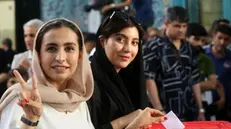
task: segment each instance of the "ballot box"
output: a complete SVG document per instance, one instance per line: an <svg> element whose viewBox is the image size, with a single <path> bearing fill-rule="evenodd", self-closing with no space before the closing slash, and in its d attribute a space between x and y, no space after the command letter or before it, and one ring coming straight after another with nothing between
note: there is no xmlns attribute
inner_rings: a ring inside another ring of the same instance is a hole
<svg viewBox="0 0 231 129"><path fill-rule="evenodd" d="M185 127L184 129L231 129L231 123L226 121L200 121L196 122L183 122L183 123ZM149 129L167 129L161 124L155 124L157 123L153 124L152 125ZM173 129L175 129L174 126L173 124Z"/></svg>

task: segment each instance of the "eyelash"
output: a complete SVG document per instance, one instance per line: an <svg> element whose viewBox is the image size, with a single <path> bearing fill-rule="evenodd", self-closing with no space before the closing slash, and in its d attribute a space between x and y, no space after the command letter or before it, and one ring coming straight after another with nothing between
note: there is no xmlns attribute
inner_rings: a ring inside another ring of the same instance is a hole
<svg viewBox="0 0 231 129"><path fill-rule="evenodd" d="M45 50L51 53L53 53L57 51L57 48L55 47L49 47ZM72 52L76 49L73 47L66 47L63 49L67 52Z"/></svg>

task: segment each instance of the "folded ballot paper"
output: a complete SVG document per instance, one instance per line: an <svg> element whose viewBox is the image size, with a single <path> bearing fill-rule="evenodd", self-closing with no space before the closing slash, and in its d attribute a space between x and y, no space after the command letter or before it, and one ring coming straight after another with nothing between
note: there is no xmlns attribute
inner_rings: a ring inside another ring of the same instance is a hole
<svg viewBox="0 0 231 129"><path fill-rule="evenodd" d="M183 124L178 118L171 110L170 112L166 114L167 120L163 122L162 123L163 126L167 129L184 129L185 127Z"/></svg>

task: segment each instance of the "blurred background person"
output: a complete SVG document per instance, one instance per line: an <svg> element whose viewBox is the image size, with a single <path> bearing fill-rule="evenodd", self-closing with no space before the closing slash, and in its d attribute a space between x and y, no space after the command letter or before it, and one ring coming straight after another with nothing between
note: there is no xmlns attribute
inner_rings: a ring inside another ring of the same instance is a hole
<svg viewBox="0 0 231 129"><path fill-rule="evenodd" d="M216 29L218 25L220 25L224 24L229 25L230 23L231 22L227 19L222 18L220 19L214 20L209 31L209 35L212 36L212 35Z"/></svg>
<svg viewBox="0 0 231 129"><path fill-rule="evenodd" d="M205 109L205 112L206 120L210 120L210 116L212 116L208 109L208 105L212 104L212 97L211 90L217 90L219 94L220 99L219 102L219 107L223 108L225 101L225 97L223 85L217 82L215 70L215 67L211 58L205 54L205 53L202 47L206 44L206 40L208 36L208 34L206 30L203 26L198 23L189 23L187 29L186 34L186 38L188 42L192 45L196 53L197 59L197 66L200 74L201 82L199 83L201 88L203 105Z"/></svg>
<svg viewBox="0 0 231 129"><path fill-rule="evenodd" d="M132 0L121 0L121 2L116 4L114 0L94 0L90 5L86 5L85 7L85 11L88 12L92 9L97 10L99 10L100 11L102 15L102 19L103 19L107 16L112 14L114 10L115 11L123 11L128 12L130 9L129 5L130 6L132 2Z"/></svg>
<svg viewBox="0 0 231 129"><path fill-rule="evenodd" d="M0 54L1 57L0 58L1 61L0 62L1 66L0 64L0 89L1 93L0 91L0 97L3 93L7 88L6 83L7 83L8 75L9 70L10 72L11 67L11 63L13 59L13 57L15 53L12 49L12 43L11 39L7 38L6 38L2 40L2 50L0 50L1 51Z"/></svg>
<svg viewBox="0 0 231 129"><path fill-rule="evenodd" d="M22 68L16 68L18 69L10 70L8 74L9 77L7 83L7 88L8 88L17 83L19 83L17 79L14 75L13 71L16 70L18 71L24 80L28 80L29 78L28 72L24 69Z"/></svg>
<svg viewBox="0 0 231 129"><path fill-rule="evenodd" d="M85 46L88 56L90 56L90 54L93 49L94 47L95 49L96 43L96 34L92 33L89 33L85 32L84 35L84 42Z"/></svg>
<svg viewBox="0 0 231 129"><path fill-rule="evenodd" d="M36 34L36 33L41 26L43 25L43 21L42 21L38 19L33 19L24 24L23 28L24 32L24 39L26 46L28 50L26 51L15 55L12 62L11 69L13 69L21 67L27 70L30 68L32 59L32 52L33 48L34 38Z"/></svg>
<svg viewBox="0 0 231 129"><path fill-rule="evenodd" d="M147 31L148 36L148 40L150 40L157 36L159 36L159 32L160 33L158 29L151 26L149 26L146 31Z"/></svg>
<svg viewBox="0 0 231 129"><path fill-rule="evenodd" d="M223 107L219 107L219 103L220 97L217 91L213 91L212 93L213 97L213 104L211 105L215 106L215 110L216 119L219 120L231 120L231 116L228 116L228 107L230 107L231 105L231 80L229 74L225 74L228 73L231 71L231 51L227 49L227 45L230 44L231 36L231 28L229 25L223 24L217 26L212 35L212 43L206 46L204 46L205 53L211 58L215 66L215 69L216 75L220 83L221 82L223 84L225 93L225 106Z"/></svg>

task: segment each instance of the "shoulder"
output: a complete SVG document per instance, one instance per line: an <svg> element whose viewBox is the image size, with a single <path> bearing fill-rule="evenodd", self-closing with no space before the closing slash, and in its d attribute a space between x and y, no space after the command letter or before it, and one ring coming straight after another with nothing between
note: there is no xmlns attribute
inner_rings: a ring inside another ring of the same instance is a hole
<svg viewBox="0 0 231 129"><path fill-rule="evenodd" d="M20 123L21 125L20 119L23 114L23 112L22 108L17 105L17 103L18 99L16 98L12 100L3 110L1 114L0 127L1 129L3 128L5 129L20 128Z"/></svg>
<svg viewBox="0 0 231 129"><path fill-rule="evenodd" d="M212 59L207 55L203 53L199 53L201 54L199 55L202 60L210 64L211 63L213 63Z"/></svg>
<svg viewBox="0 0 231 129"><path fill-rule="evenodd" d="M206 51L204 52L208 54L209 53L211 53L211 46L213 45L210 44L208 45L203 46L203 49Z"/></svg>
<svg viewBox="0 0 231 129"><path fill-rule="evenodd" d="M27 57L29 55L29 51L26 51L21 53L15 54L14 58L15 57L16 58L20 58Z"/></svg>
<svg viewBox="0 0 231 129"><path fill-rule="evenodd" d="M144 46L150 48L163 45L165 42L165 40L161 37L157 36L152 39L148 41L147 40Z"/></svg>

